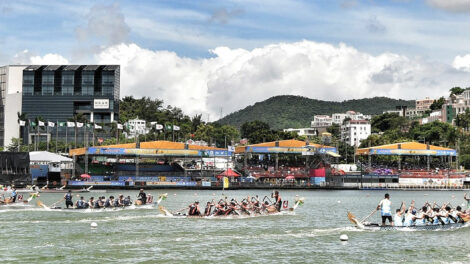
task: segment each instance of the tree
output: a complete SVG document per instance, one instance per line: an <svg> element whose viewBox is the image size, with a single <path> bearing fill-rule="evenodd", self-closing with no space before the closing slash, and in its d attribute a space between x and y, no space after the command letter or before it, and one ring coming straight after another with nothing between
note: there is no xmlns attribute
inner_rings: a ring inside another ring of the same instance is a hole
<svg viewBox="0 0 470 264"><path fill-rule="evenodd" d="M331 124L333 125L327 128L327 132L331 133L333 137L340 138L341 136L341 128L339 124Z"/></svg>
<svg viewBox="0 0 470 264"><path fill-rule="evenodd" d="M466 90L460 87L454 87L449 90L451 93L450 92L450 96L455 95L459 95L461 94Z"/></svg>
<svg viewBox="0 0 470 264"><path fill-rule="evenodd" d="M409 124L409 120L408 120L404 117L399 116L397 113L384 113L384 114L376 116L373 117L371 121L371 128L373 133L384 132L389 130L398 129L403 129L403 128L408 126Z"/></svg>
<svg viewBox="0 0 470 264"><path fill-rule="evenodd" d="M445 98L443 97L441 97L437 100L433 100L435 101L431 104L430 109L434 111L434 110L438 110L442 109L442 107L446 102Z"/></svg>

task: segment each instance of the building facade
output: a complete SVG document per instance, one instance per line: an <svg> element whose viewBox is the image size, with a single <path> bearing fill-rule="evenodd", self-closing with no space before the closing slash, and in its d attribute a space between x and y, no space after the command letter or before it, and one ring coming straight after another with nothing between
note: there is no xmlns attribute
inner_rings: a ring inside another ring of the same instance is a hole
<svg viewBox="0 0 470 264"><path fill-rule="evenodd" d="M33 121L38 119L55 123L67 121L80 114L86 122L103 123L110 123L118 120L120 89L120 65L30 65L28 66L6 66L1 68L15 69L9 79L9 86L15 87L18 96L14 98L15 109L4 109L4 125L0 130L5 128L7 124L17 123L16 128L12 128L13 134L3 139L3 146L8 145L13 137L22 137L24 143L31 143L31 139L39 136L39 140L52 139L52 131L45 132L44 129L35 129L27 126L23 128L21 135L16 112L24 114L27 121ZM61 141L66 133L65 128L57 128L56 134ZM80 143L84 139L83 133L79 133L78 140Z"/></svg>
<svg viewBox="0 0 470 264"><path fill-rule="evenodd" d="M129 138L133 138L137 136L138 135L144 135L148 133L149 133L149 129L147 127L146 122L145 120L135 119L131 119L133 120L128 120L125 124L125 125L128 129L129 132L128 135Z"/></svg>
<svg viewBox="0 0 470 264"><path fill-rule="evenodd" d="M341 140L346 143L352 146L359 146L362 140L366 139L371 133L371 126L369 121L367 120L350 120L345 122L345 124L341 126Z"/></svg>
<svg viewBox="0 0 470 264"><path fill-rule="evenodd" d="M430 107L434 101L434 99L430 99L429 97L424 98L426 99L417 100L415 101L416 107L415 105L416 110L424 111L429 110L430 110Z"/></svg>
<svg viewBox="0 0 470 264"><path fill-rule="evenodd" d="M316 129L310 128L297 128L299 129L291 128L290 128L282 130L285 132L295 132L300 136L313 137L318 135L318 131Z"/></svg>
<svg viewBox="0 0 470 264"><path fill-rule="evenodd" d="M27 67L20 65L10 65L6 66L0 67L0 146L6 147L12 142L12 138L18 138L20 129L17 113L21 113L22 101L22 80L23 70Z"/></svg>

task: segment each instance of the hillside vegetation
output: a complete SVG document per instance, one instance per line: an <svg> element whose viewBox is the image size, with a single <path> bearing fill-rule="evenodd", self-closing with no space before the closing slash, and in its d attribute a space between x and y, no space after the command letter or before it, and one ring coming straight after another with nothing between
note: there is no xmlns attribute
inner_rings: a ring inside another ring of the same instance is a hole
<svg viewBox="0 0 470 264"><path fill-rule="evenodd" d="M396 106L401 105L412 107L416 106L414 100L400 100L383 97L379 97L342 101L344 102L323 101L300 96L285 95L283 96L276 96L250 106L230 114L216 122L223 124L227 124L235 126L239 128L243 123L251 121L259 120L269 124L273 129L294 128L309 127L314 115L325 114L330 115L334 113L339 113L351 110L367 114L380 114L387 110L395 109Z"/></svg>

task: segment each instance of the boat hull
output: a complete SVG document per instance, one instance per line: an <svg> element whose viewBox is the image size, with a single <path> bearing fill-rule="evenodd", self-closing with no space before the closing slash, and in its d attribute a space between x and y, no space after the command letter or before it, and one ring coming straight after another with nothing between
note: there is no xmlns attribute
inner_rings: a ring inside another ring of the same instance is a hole
<svg viewBox="0 0 470 264"><path fill-rule="evenodd" d="M409 226L380 226L376 224L365 224L362 226L355 225L357 227L364 230L379 231L405 231L414 230L418 231L437 230L449 230L461 228L468 226L470 225L466 223L453 223L455 224L435 225L431 225Z"/></svg>

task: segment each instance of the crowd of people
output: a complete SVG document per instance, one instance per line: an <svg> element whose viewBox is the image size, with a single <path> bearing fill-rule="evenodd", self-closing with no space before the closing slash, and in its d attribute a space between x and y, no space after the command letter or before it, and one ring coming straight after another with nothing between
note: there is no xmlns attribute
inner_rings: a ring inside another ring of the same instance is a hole
<svg viewBox="0 0 470 264"><path fill-rule="evenodd" d="M73 199L73 195L70 189L64 196L65 205L67 209L71 208L76 209L96 209L103 208L124 207L134 205L143 205L154 202L152 196L145 193L141 188L134 203L130 196L125 197L123 194L119 194L116 198L112 195L107 198L104 196L96 197L98 198L91 197L86 201L82 195L74 204Z"/></svg>
<svg viewBox="0 0 470 264"><path fill-rule="evenodd" d="M391 226L412 226L435 225L441 225L467 222L470 216L470 210L465 210L460 206L453 207L450 203L445 203L439 206L436 202L432 203L427 202L421 207L415 205L415 201L411 202L408 208L403 201L392 217L392 203L390 199L390 195L386 193L384 199L379 202L376 210L380 209L382 220L382 226L386 226L387 220ZM464 198L467 202L469 209L470 207L470 198L465 194Z"/></svg>
<svg viewBox="0 0 470 264"><path fill-rule="evenodd" d="M283 205L282 199L278 191L276 191L271 195L272 200L266 196L260 201L259 197L257 195L252 197L249 196L240 201L240 202L233 198L229 201L226 196L225 199L220 199L217 203L213 200L207 202L203 212L198 201L196 201L188 206L188 210L187 215L192 216L217 216L240 215L247 215L271 213L280 212Z"/></svg>

